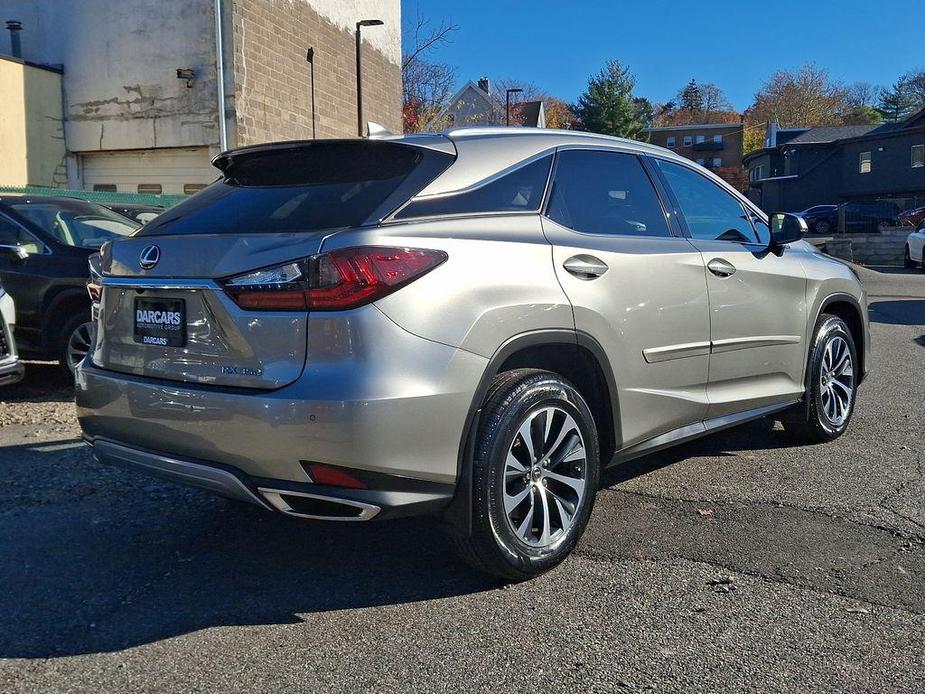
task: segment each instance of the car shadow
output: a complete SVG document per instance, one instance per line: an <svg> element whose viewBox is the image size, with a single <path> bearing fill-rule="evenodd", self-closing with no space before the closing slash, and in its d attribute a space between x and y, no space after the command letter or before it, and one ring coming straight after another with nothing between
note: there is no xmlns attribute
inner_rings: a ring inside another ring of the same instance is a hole
<svg viewBox="0 0 925 694"><path fill-rule="evenodd" d="M72 401L74 397L74 387L72 377L68 374L55 362L29 361L24 361L25 371L23 379L15 384L3 387L0 391L0 400L7 403L16 402L65 402Z"/></svg>
<svg viewBox="0 0 925 694"><path fill-rule="evenodd" d="M894 325L919 326L925 326L925 298L921 299L904 299L872 301L869 305L869 314L871 322Z"/></svg>

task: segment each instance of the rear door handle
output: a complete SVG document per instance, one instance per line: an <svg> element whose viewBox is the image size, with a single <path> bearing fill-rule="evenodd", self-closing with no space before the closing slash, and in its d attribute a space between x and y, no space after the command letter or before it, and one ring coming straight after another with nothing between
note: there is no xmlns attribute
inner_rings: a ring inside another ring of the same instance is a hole
<svg viewBox="0 0 925 694"><path fill-rule="evenodd" d="M573 256L564 261L563 266L566 271L578 278L584 280L591 280L602 276L609 269L606 263L596 257L584 254Z"/></svg>
<svg viewBox="0 0 925 694"><path fill-rule="evenodd" d="M708 262L707 266L710 271L715 275L722 278L728 277L732 275L736 272L735 266L725 260L718 258L714 258Z"/></svg>

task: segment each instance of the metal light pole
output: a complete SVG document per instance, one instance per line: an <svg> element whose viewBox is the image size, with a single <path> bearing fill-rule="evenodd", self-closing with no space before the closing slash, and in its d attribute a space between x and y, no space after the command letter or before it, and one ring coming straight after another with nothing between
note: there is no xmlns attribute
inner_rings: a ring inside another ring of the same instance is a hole
<svg viewBox="0 0 925 694"><path fill-rule="evenodd" d="M314 65L313 61L314 55L314 51L313 47L308 47L306 55L306 61L310 64L311 94L312 139L316 139L315 94L315 88Z"/></svg>
<svg viewBox="0 0 925 694"><path fill-rule="evenodd" d="M375 19L367 19L356 22L356 30L355 34L356 42L356 69L357 91L357 112L358 134L361 138L363 135L363 115L362 92L362 73L361 50L361 28L365 26L379 26L384 24L383 20Z"/></svg>
<svg viewBox="0 0 925 694"><path fill-rule="evenodd" d="M506 89L506 125L509 126L510 124L510 97L512 93L520 93L524 90L520 88L515 88L511 89Z"/></svg>

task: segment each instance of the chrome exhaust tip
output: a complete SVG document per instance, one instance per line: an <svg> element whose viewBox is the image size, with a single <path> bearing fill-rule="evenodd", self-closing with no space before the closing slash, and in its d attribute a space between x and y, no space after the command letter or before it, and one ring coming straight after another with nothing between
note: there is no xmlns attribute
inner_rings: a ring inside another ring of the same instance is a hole
<svg viewBox="0 0 925 694"><path fill-rule="evenodd" d="M287 515L309 519L336 521L368 521L381 511L379 506L357 501L310 493L278 489L258 488L258 492L277 510Z"/></svg>

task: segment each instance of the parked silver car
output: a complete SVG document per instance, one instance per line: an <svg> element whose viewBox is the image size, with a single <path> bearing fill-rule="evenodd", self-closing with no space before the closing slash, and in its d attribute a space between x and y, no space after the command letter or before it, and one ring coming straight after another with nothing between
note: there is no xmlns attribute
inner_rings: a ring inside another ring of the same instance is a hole
<svg viewBox="0 0 925 694"><path fill-rule="evenodd" d="M21 380L24 374L24 368L19 359L14 337L15 315L15 304L13 299L0 285L0 386L13 384Z"/></svg>
<svg viewBox="0 0 925 694"><path fill-rule="evenodd" d="M443 134L274 144L235 150L215 158L223 178L125 238L103 246L100 264L102 290L95 344L77 372L77 413L98 459L196 485L293 516L348 521L427 513L442 514L463 556L479 568L509 580L525 579L556 565L572 550L589 520L602 468L757 417L777 415L804 438L829 441L846 431L868 360L869 342L864 290L850 268L799 242L802 222L791 215L766 216L719 178L669 151L641 143L582 133L521 129L461 129Z"/></svg>

